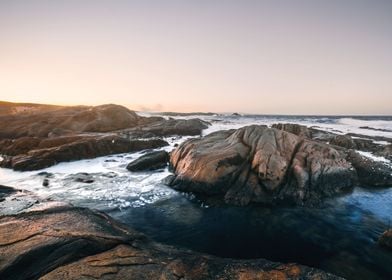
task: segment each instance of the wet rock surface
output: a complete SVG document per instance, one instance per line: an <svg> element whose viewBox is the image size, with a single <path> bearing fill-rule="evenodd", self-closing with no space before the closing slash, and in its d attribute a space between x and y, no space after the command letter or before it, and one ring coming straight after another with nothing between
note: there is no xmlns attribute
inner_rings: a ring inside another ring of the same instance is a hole
<svg viewBox="0 0 392 280"><path fill-rule="evenodd" d="M274 279L340 279L340 278L319 270L296 264L283 264L269 261L264 259L246 260L225 259L159 244L150 240L145 236L119 223L102 213L84 208L79 208L62 204L38 203L39 206L28 207L18 214L8 215L0 214L0 279L7 279L126 279Z"/></svg>
<svg viewBox="0 0 392 280"><path fill-rule="evenodd" d="M356 171L359 181L364 185L370 187L388 187L392 186L392 170L390 166L382 162L377 162L368 158L367 158L352 150L348 150L347 153L347 158L352 164Z"/></svg>
<svg viewBox="0 0 392 280"><path fill-rule="evenodd" d="M177 135L200 135L203 129L207 128L209 124L199 119L182 120L184 119L171 119L167 120L161 117L143 117L122 106L111 104L92 107L88 106L79 106L69 107L38 105L27 111L20 114L9 113L0 115L0 154L5 155L5 160L0 162L0 166L22 171L43 169L60 162L86 159L118 153L124 153L157 148L167 145L165 141L156 138ZM3 105L8 108L5 112L9 111L9 106Z"/></svg>
<svg viewBox="0 0 392 280"><path fill-rule="evenodd" d="M162 147L168 145L166 141L159 139L137 140L130 140L114 135L107 135L109 136L86 137L71 143L51 148L32 150L25 154L10 157L6 157L0 164L1 167L11 168L15 170L25 171L30 170L37 170L51 166L61 162L72 161L76 160L93 158L112 154L121 153L134 152L146 149L152 149Z"/></svg>
<svg viewBox="0 0 392 280"><path fill-rule="evenodd" d="M162 120L152 123L148 125L144 125L129 129L124 130L121 132L129 136L127 137L133 138L137 137L142 138L158 137L177 136L194 136L201 135L202 131L209 127L210 123L196 118L194 119L175 119L171 118L167 120Z"/></svg>
<svg viewBox="0 0 392 280"><path fill-rule="evenodd" d="M349 157L346 150L338 149L319 141L313 141L307 138L313 135L304 128L293 126L285 127L299 135L297 135L281 130L264 126L248 126L237 130L223 131L213 133L201 139L193 139L185 142L172 152L170 162L176 177L167 181L173 188L183 191L189 191L210 196L215 195L223 196L225 202L238 205L246 205L253 202L271 204L288 203L313 205L319 203L323 198L333 196L351 189L358 181L373 186L384 186L391 183L391 168L385 165L381 165L371 160L354 153Z"/></svg>
<svg viewBox="0 0 392 280"><path fill-rule="evenodd" d="M135 160L131 162L127 165L127 169L134 172L141 171L147 171L159 169L166 167L168 164L169 158L169 154L165 151L158 151L154 152L148 153Z"/></svg>

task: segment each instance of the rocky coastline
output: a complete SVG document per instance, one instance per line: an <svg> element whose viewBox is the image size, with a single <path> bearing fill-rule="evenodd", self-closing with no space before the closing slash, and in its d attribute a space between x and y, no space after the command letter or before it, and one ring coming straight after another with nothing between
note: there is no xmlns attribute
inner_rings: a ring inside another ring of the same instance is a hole
<svg viewBox="0 0 392 280"><path fill-rule="evenodd" d="M263 125L244 126L237 129L221 130L203 136L203 131L211 125L208 121L195 118L177 119L156 116L144 117L122 106L115 105L63 107L46 105L35 106L21 114L8 103L6 108L0 111L0 167L21 171L40 170L60 163L117 154L140 152L141 156L124 166L130 173L159 171L168 167L172 174L164 180L165 184L178 191L198 195L204 202L217 201L224 204L245 207L253 204L262 207L318 207L326 199L341 196L351 192L358 186L370 189L392 187L392 166L365 156L363 152L382 157L388 160L392 159L392 139L385 137L372 137L355 134L339 134L297 124L277 123L269 126ZM69 204L61 201L43 200L33 192L18 190L18 186L0 186L0 279L233 279L342 279L337 276L318 269L295 263L283 263L260 259L244 260L218 257L158 243L141 233L98 211ZM94 183L99 176L81 172L65 180L88 184ZM380 237L378 244L386 250L391 250L391 230L387 230ZM171 150L156 150L170 145L167 139L179 136L190 137ZM51 173L42 172L43 186L50 188ZM377 144L381 140L388 144ZM172 117L178 114L165 114Z"/></svg>

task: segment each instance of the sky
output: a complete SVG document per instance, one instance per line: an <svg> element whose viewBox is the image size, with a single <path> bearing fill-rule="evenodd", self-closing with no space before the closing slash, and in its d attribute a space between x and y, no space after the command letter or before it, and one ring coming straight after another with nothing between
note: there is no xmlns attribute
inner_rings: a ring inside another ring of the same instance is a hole
<svg viewBox="0 0 392 280"><path fill-rule="evenodd" d="M275 0L265 1L197 0L117 1L89 0L0 0L0 100L68 105L96 105L108 103L122 104L136 110L189 112L194 111L254 113L264 114L392 114L392 0Z"/></svg>

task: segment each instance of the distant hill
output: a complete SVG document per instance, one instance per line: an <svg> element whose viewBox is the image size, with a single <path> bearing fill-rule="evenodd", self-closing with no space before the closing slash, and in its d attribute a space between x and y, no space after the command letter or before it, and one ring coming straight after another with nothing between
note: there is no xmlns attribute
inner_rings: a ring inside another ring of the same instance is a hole
<svg viewBox="0 0 392 280"><path fill-rule="evenodd" d="M7 115L21 113L31 113L48 111L55 110L61 108L65 107L64 106L52 105L43 104L27 103L16 103L4 101L0 101L0 115Z"/></svg>
<svg viewBox="0 0 392 280"><path fill-rule="evenodd" d="M10 138L12 139L26 136L33 137L48 137L48 135L63 135L71 133L96 132L105 132L133 127L156 120L158 118L146 118L138 116L136 113L121 105L108 104L97 106L61 106L41 104L22 103L0 102L0 138Z"/></svg>

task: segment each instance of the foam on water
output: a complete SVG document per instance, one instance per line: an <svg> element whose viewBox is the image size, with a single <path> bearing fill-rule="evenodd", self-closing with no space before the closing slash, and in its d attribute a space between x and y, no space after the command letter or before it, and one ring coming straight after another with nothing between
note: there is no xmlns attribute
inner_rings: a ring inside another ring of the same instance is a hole
<svg viewBox="0 0 392 280"><path fill-rule="evenodd" d="M127 164L143 155L144 151L139 152L120 154L70 162L65 162L37 171L28 171L26 172L14 171L10 169L0 168L0 184L35 192L40 198L66 201L76 205L90 207L102 210L113 208L137 207L173 196L175 191L161 184L162 179L170 174L167 168L156 172L129 172L126 168ZM189 138L190 137L171 137L165 139L170 145L157 150L164 150L168 151L172 150L174 145ZM72 176L79 173L87 173L93 177L94 181L93 183L76 182ZM47 173L50 184L47 187L43 186L43 182Z"/></svg>
<svg viewBox="0 0 392 280"><path fill-rule="evenodd" d="M356 151L363 156L371 159L375 161L380 162L387 163L385 164L391 165L391 161L381 156L376 156L369 152L360 151Z"/></svg>
<svg viewBox="0 0 392 280"><path fill-rule="evenodd" d="M39 171L21 172L0 168L0 184L7 185L36 192L39 195L46 198L61 199L77 204L102 209L106 207L135 207L155 202L161 199L166 199L172 197L176 192L162 185L161 180L169 174L167 169L161 172L149 172L133 173L126 170L126 165L131 161L139 157L143 152L106 156L93 159L62 163ZM183 119L200 118L213 124L203 131L203 135L220 130L235 129L249 125L271 125L275 123L296 123L308 126L312 126L329 131L342 134L351 132L370 136L374 135L379 136L392 137L392 133L385 131L379 131L360 128L366 126L386 130L392 129L392 121L388 119L360 119L331 117L287 116L246 115L242 116L218 114L220 115L194 115L177 117ZM70 180L70 175L83 172L91 174L95 179L94 183L87 184ZM163 147L165 151L170 151L174 145L182 142L192 137L169 137L165 139L171 146ZM39 175L40 171L53 174L48 188L41 185L45 176ZM370 153L359 152L363 155L379 161L391 164L386 158L376 157ZM389 144L385 140L382 144ZM147 116L152 114L143 113Z"/></svg>

